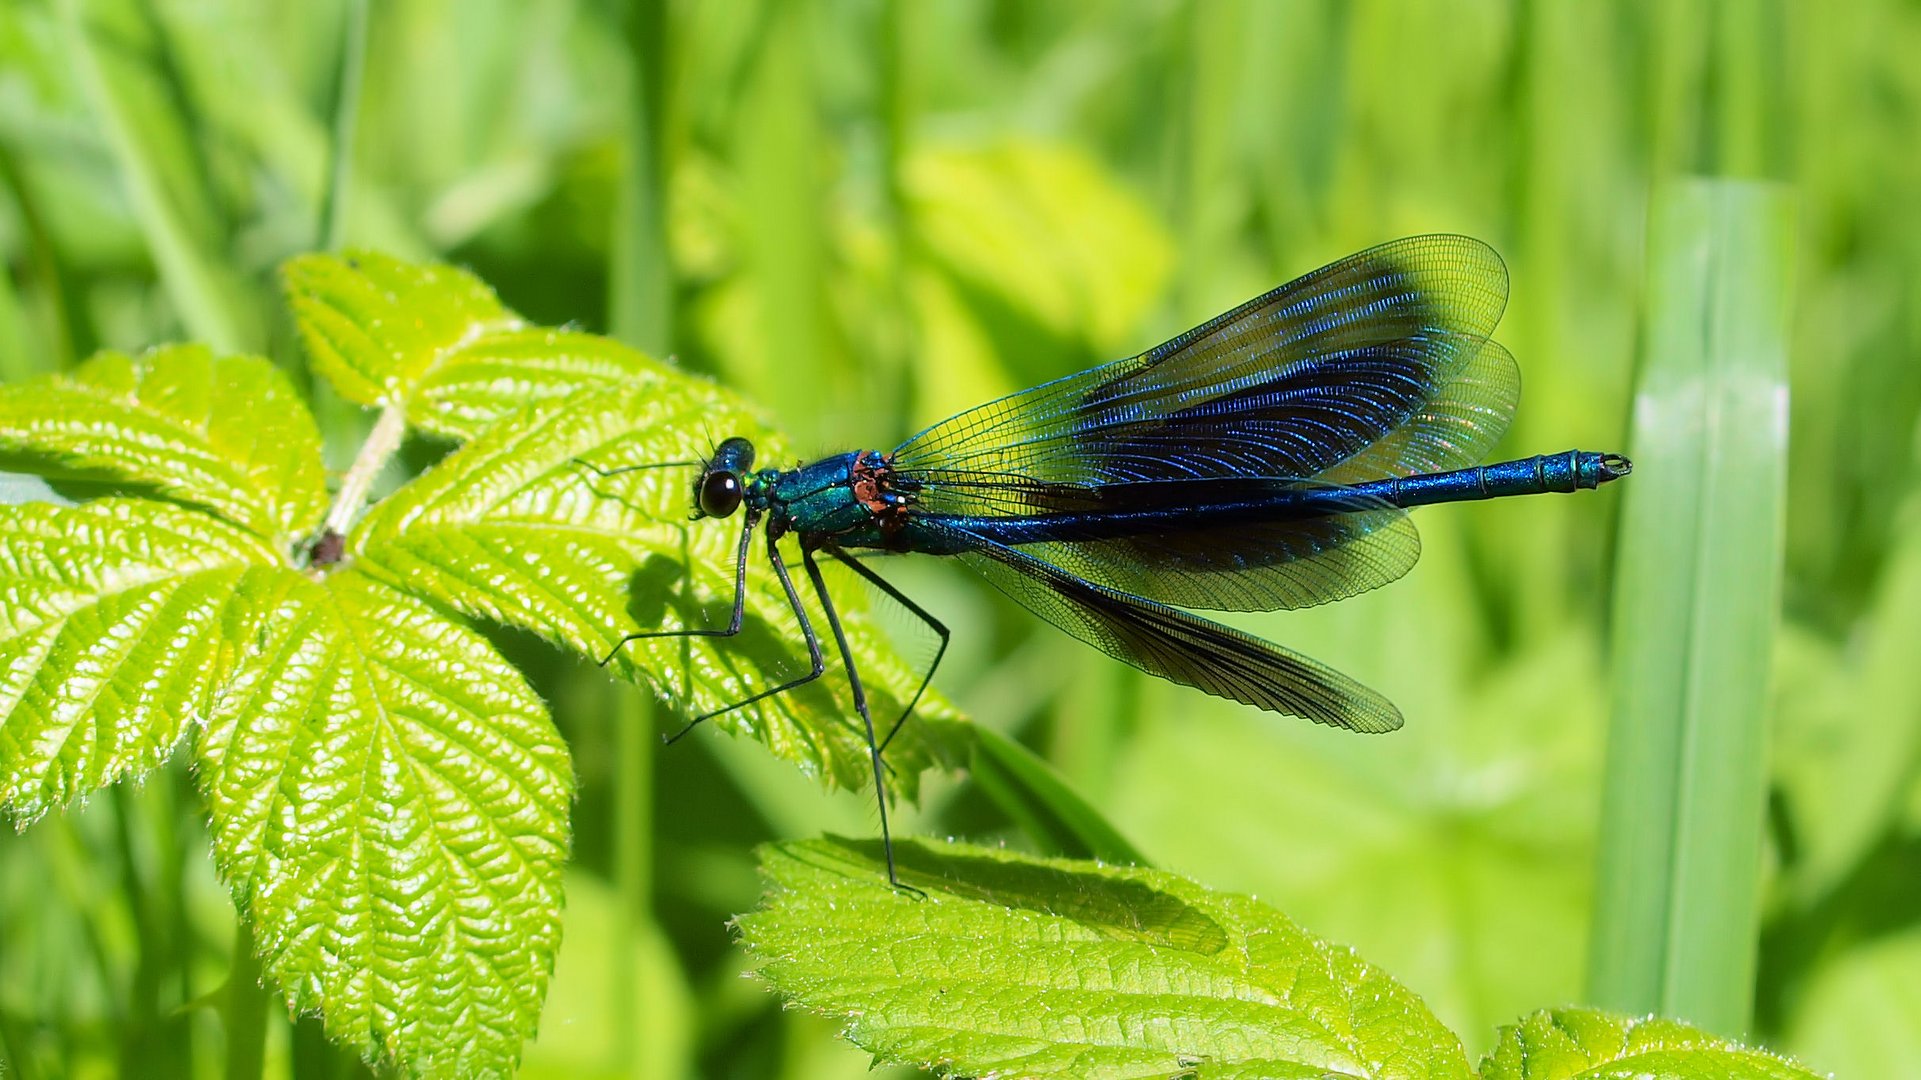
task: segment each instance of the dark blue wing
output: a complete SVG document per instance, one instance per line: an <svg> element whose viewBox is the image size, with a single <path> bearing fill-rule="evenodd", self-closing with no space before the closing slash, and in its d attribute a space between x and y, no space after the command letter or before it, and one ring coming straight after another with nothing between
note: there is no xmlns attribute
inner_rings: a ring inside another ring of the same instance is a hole
<svg viewBox="0 0 1921 1080"><path fill-rule="evenodd" d="M959 557L1013 599L1071 635L1142 670L1219 697L1345 729L1376 734L1401 728L1401 713L1385 697L1326 665L1229 627L1082 578L1016 548L983 541Z"/></svg>
<svg viewBox="0 0 1921 1080"><path fill-rule="evenodd" d="M1369 249L1297 279L1142 354L1054 381L956 415L913 436L894 450L894 468L920 482L922 506L934 513L1013 514L1054 508L1077 489L1124 482L1236 476L1330 480L1349 463L1403 473L1457 467L1479 458L1507 426L1519 388L1511 357L1487 340L1505 305L1508 278L1497 254L1472 238L1440 235L1409 238Z"/></svg>
<svg viewBox="0 0 1921 1080"><path fill-rule="evenodd" d="M1250 478L1342 483L1458 468L1480 461L1505 432L1519 395L1519 370L1506 350L1487 339L1506 300L1506 271L1494 251L1465 236L1424 236L1385 244L1304 276L1143 354L1064 378L958 415L913 437L895 451L894 467L917 486L920 513L979 518L1112 508L1131 483ZM1419 556L1419 538L1400 510L1371 504L1340 515L1211 531L1050 542L1031 554L1099 584L1170 604L1214 610L1270 610L1305 606L1364 592L1405 574Z"/></svg>

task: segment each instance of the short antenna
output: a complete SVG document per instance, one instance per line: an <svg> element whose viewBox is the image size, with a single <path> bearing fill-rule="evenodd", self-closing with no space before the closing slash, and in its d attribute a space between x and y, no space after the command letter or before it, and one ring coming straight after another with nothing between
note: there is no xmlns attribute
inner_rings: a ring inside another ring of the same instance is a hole
<svg viewBox="0 0 1921 1080"><path fill-rule="evenodd" d="M570 460L592 471L603 478L615 476L631 472L663 468L690 467L700 467L706 463L697 460L648 463L622 466L611 469L603 469L584 459L576 457Z"/></svg>

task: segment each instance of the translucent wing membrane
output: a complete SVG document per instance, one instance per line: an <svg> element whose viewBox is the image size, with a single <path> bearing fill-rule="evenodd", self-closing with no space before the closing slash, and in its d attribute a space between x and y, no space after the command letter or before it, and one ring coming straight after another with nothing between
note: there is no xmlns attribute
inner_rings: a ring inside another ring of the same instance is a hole
<svg viewBox="0 0 1921 1080"><path fill-rule="evenodd" d="M1219 528L1175 530L1107 538L1063 535L1059 539L1021 546L1024 552L1092 582L1163 603L1210 611L1265 611L1302 608L1358 595L1397 579L1413 567L1420 554L1419 534L1402 510L1377 501L1356 498L1347 512L1315 518L1227 525Z"/></svg>
<svg viewBox="0 0 1921 1080"><path fill-rule="evenodd" d="M1281 478L1320 478L1352 463L1401 471L1490 446L1505 428L1518 384L1510 357L1486 342L1506 303L1506 271L1495 252L1476 240L1455 236L1423 236L1382 245L1310 273L1151 350L963 412L912 437L894 452L895 469L919 482L921 507L931 513L1006 514L1048 509L1075 490L1127 482L1234 476Z"/></svg>
<svg viewBox="0 0 1921 1080"><path fill-rule="evenodd" d="M1373 733L1395 730L1403 723L1398 710L1381 695L1327 666L1244 633L1170 607L1088 581L1015 548L984 541L960 558L1014 600L1073 636L1142 670L1223 698L1341 728Z"/></svg>
<svg viewBox="0 0 1921 1080"><path fill-rule="evenodd" d="M1500 344L1486 340L1471 360L1403 423L1360 452L1316 477L1320 480L1347 485L1387 477L1446 471L1468 467L1484 460L1505 433L1516 409L1520 390L1520 372L1512 355Z"/></svg>

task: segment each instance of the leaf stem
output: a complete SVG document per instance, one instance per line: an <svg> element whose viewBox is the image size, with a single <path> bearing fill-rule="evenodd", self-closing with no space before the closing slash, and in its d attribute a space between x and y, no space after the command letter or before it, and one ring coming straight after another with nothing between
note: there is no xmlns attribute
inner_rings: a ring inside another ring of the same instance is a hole
<svg viewBox="0 0 1921 1080"><path fill-rule="evenodd" d="M384 406L348 472L324 521L323 531L344 535L364 506L375 479L391 457L398 451L406 430L404 410L397 404L391 403Z"/></svg>

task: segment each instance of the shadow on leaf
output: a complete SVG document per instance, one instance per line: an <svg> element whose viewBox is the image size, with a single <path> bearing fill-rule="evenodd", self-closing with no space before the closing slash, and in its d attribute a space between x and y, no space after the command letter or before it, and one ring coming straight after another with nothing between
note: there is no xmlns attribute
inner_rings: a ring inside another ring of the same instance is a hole
<svg viewBox="0 0 1921 1080"><path fill-rule="evenodd" d="M1229 935L1216 921L1177 896L1144 882L1116 877L1094 864L1086 870L1013 862L937 848L907 837L896 840L896 858L903 881L928 893L1032 911L1072 921L1105 938L1208 955L1216 955L1229 947ZM882 848L879 841L829 836L825 840L846 853L852 865L831 866L817 861L818 868L871 877L877 889L887 889ZM787 853L805 861L813 854L791 849Z"/></svg>

